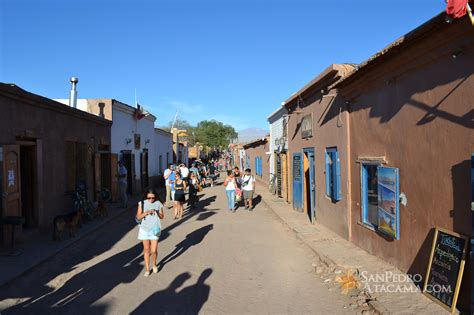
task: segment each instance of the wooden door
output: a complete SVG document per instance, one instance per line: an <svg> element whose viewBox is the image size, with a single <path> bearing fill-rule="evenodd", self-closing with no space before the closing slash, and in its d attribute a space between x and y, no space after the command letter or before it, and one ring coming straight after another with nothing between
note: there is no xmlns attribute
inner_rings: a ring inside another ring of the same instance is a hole
<svg viewBox="0 0 474 315"><path fill-rule="evenodd" d="M4 196L3 200L4 202L3 207L4 211L3 216L22 216L21 205L21 193L20 170L20 145L3 145L3 186Z"/></svg>
<svg viewBox="0 0 474 315"><path fill-rule="evenodd" d="M21 192L20 159L20 145L3 145L3 184L2 188L3 196L3 210L2 217L9 216L22 216ZM3 233L4 244L7 245L11 238L11 226L4 226Z"/></svg>
<svg viewBox="0 0 474 315"><path fill-rule="evenodd" d="M117 173L118 175L118 155L116 154L110 154L110 171L111 177L110 175L111 181L111 189L112 201L114 202L118 200L118 193L119 191Z"/></svg>
<svg viewBox="0 0 474 315"><path fill-rule="evenodd" d="M287 155L286 153L282 153L280 156L281 160L282 174L282 196L287 202L289 201L288 194L288 166Z"/></svg>

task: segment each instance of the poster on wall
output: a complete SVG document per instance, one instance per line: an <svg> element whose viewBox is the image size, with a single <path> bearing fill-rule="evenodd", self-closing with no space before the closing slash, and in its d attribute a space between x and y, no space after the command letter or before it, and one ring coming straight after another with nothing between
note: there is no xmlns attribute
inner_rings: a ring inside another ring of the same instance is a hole
<svg viewBox="0 0 474 315"><path fill-rule="evenodd" d="M400 219L399 212L399 168L378 167L378 176L377 174L378 182L378 230L383 233L396 240L398 240L400 235L399 226Z"/></svg>

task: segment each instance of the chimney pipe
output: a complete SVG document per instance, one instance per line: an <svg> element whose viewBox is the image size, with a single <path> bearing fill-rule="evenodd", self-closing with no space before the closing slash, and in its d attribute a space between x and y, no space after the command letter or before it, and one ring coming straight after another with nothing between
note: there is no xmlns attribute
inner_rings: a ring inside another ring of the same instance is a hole
<svg viewBox="0 0 474 315"><path fill-rule="evenodd" d="M71 92L70 90L69 105L70 107L77 108L77 93L76 86L78 82L78 79L75 77L71 77L70 82L72 83Z"/></svg>
<svg viewBox="0 0 474 315"><path fill-rule="evenodd" d="M104 118L105 118L104 110L105 104L106 103L100 102L98 103L99 111L99 117Z"/></svg>

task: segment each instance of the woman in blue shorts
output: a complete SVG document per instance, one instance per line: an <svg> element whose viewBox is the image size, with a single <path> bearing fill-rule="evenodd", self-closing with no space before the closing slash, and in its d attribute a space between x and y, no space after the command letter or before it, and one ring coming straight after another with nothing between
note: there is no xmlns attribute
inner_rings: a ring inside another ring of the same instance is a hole
<svg viewBox="0 0 474 315"><path fill-rule="evenodd" d="M159 233L155 234L154 232L144 228L144 220L147 220L151 216L157 216L160 221L164 218L163 205L154 189L147 189L144 200L139 202L136 216L136 220L140 222L138 235L138 239L142 241L144 249L144 258L146 271L144 275L147 278L150 274L150 254L152 259L153 273L158 273L157 262L157 253ZM155 217L150 219L156 219Z"/></svg>

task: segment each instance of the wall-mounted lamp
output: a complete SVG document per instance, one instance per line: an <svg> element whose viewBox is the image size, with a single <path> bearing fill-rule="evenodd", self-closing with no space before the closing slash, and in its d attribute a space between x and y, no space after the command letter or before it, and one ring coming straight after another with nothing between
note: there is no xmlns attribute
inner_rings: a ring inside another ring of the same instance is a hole
<svg viewBox="0 0 474 315"><path fill-rule="evenodd" d="M125 140L127 145L131 143L132 141L132 139L130 138L126 138Z"/></svg>
<svg viewBox="0 0 474 315"><path fill-rule="evenodd" d="M145 142L145 144L149 144L150 143L150 139L146 139Z"/></svg>
<svg viewBox="0 0 474 315"><path fill-rule="evenodd" d="M301 96L298 96L297 101L297 105L295 109L296 110L292 110L291 113L294 113L298 115L302 113L303 111L300 106L300 101L305 105L303 100Z"/></svg>

